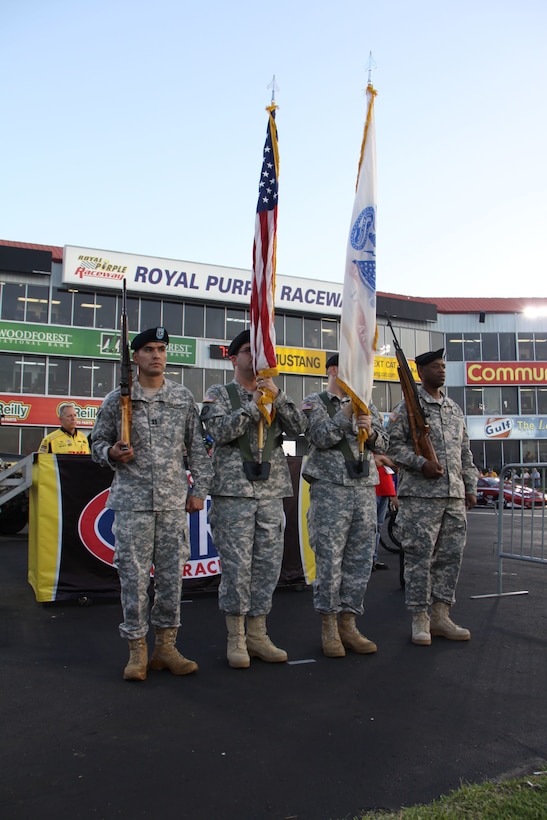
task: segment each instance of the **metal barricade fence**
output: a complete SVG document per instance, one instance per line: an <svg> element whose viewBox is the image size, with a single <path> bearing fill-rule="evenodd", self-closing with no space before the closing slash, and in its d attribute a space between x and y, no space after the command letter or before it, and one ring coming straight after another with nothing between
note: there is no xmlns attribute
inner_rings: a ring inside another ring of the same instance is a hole
<svg viewBox="0 0 547 820"><path fill-rule="evenodd" d="M547 564L547 553L545 540L546 532L547 463L510 463L503 466L500 472L499 495L497 503L498 517L498 537L497 541L498 563L498 595L509 594L525 594L526 590L508 593L503 593L503 560L510 559L536 564Z"/></svg>

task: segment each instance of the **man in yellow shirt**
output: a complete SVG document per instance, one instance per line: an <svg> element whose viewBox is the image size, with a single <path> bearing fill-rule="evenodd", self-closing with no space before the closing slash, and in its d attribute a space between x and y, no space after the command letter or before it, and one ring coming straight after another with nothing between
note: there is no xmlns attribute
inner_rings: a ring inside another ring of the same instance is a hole
<svg viewBox="0 0 547 820"><path fill-rule="evenodd" d="M59 405L58 414L61 427L43 438L38 451L40 453L69 454L90 455L90 449L87 436L76 428L78 418L74 402L66 402Z"/></svg>

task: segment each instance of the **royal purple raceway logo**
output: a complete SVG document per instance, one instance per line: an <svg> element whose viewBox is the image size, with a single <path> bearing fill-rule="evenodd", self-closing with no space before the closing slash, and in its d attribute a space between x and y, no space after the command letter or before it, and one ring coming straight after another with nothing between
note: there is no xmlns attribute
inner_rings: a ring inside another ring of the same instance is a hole
<svg viewBox="0 0 547 820"><path fill-rule="evenodd" d="M105 507L109 494L109 489L103 491L90 500L83 510L78 521L78 533L84 547L97 559L110 566L114 566L114 555L115 541L112 529L114 518L114 511ZM184 566L183 577L187 579L201 578L220 574L220 559L212 541L208 515L211 502L208 497L204 510L188 516L190 539L190 557ZM153 574L153 566L150 573Z"/></svg>

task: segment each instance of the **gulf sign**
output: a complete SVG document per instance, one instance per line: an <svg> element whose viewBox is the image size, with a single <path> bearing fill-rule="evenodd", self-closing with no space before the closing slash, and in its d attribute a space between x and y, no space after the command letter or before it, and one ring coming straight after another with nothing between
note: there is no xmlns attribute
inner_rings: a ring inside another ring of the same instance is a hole
<svg viewBox="0 0 547 820"><path fill-rule="evenodd" d="M466 385L547 385L547 362L521 362L471 362L466 364Z"/></svg>
<svg viewBox="0 0 547 820"><path fill-rule="evenodd" d="M78 533L83 545L96 559L110 566L114 566L114 555L115 541L112 529L114 511L105 507L110 490L106 489L93 497L82 510L78 522ZM183 579L198 579L220 574L220 559L212 541L208 515L211 502L209 497L202 511L187 516L190 539L190 557L184 566Z"/></svg>

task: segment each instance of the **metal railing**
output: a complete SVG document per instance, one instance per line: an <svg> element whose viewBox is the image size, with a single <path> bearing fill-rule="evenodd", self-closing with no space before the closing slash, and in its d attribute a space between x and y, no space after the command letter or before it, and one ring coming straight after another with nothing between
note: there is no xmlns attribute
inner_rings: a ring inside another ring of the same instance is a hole
<svg viewBox="0 0 547 820"><path fill-rule="evenodd" d="M0 507L6 503L17 495L30 487L32 483L32 466L34 454L32 453L9 467L0 471Z"/></svg>

